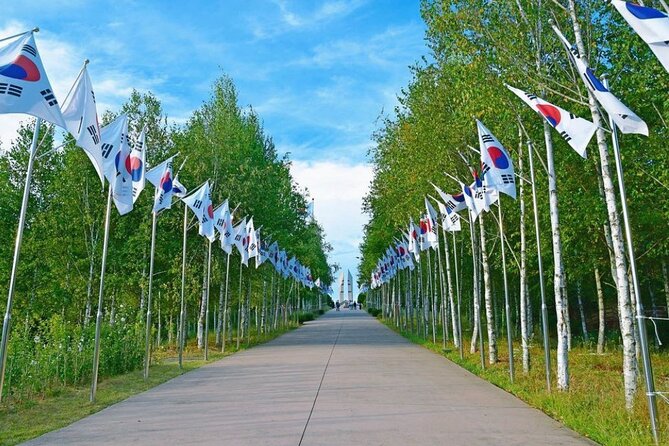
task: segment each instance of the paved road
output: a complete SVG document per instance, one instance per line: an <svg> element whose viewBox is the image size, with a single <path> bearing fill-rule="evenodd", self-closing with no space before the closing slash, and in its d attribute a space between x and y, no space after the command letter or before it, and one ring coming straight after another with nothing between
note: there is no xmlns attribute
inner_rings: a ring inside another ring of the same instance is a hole
<svg viewBox="0 0 669 446"><path fill-rule="evenodd" d="M410 343L364 313L345 310L331 313L269 343L229 357L181 376L141 394L137 395L60 430L45 435L27 444L34 445L72 445L105 444L163 445L169 444L266 445L473 445L585 445L592 444L535 409L437 355Z"/></svg>

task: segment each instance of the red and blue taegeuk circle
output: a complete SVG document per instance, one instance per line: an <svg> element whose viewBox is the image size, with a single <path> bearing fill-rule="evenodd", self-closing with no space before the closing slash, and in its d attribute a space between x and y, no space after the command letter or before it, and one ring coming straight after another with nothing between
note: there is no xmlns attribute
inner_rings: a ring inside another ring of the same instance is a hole
<svg viewBox="0 0 669 446"><path fill-rule="evenodd" d="M510 166L509 160L504 151L499 148L495 146L491 146L487 149L490 157L492 161L494 166L498 169L506 169Z"/></svg>
<svg viewBox="0 0 669 446"><path fill-rule="evenodd" d="M551 125L551 126L555 127L560 124L561 120L561 114L559 110L555 107L549 104L537 104L537 108L539 111Z"/></svg>
<svg viewBox="0 0 669 446"><path fill-rule="evenodd" d="M19 55L15 60L6 65L0 66L0 75L23 81L36 82L41 78L39 69L34 62L24 55Z"/></svg>

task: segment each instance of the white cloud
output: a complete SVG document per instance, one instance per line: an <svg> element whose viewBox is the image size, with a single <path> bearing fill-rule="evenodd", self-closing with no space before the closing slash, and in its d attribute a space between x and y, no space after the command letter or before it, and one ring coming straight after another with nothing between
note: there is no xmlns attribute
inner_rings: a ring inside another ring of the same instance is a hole
<svg viewBox="0 0 669 446"><path fill-rule="evenodd" d="M366 164L332 160L320 161L293 161L291 172L299 185L308 189L311 196L315 201L315 217L325 230L327 239L334 249L329 261L338 263L344 270L349 269L355 278L357 272L359 247L363 227L368 219L366 215L362 213L362 199L368 191L373 174L371 165Z"/></svg>

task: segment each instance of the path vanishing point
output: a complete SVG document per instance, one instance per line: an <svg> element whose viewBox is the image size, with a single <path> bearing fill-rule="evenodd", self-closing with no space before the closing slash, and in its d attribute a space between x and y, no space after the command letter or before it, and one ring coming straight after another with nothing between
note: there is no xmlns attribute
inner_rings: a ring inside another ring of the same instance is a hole
<svg viewBox="0 0 669 446"><path fill-rule="evenodd" d="M364 312L343 310L330 312L318 319L269 343L244 351L185 374L79 421L26 443L30 445L184 445L188 444L297 446L302 445L487 445L590 445L594 444L511 395L466 371L443 357L410 343Z"/></svg>

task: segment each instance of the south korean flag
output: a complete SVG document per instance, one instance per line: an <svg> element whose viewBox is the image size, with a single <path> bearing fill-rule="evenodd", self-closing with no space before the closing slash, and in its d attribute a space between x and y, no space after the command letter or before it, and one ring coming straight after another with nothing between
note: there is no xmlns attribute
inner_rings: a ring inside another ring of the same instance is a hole
<svg viewBox="0 0 669 446"><path fill-rule="evenodd" d="M54 124L62 128L67 129L61 110L43 66L34 38L33 31L21 35L0 48L0 114L11 113L20 113L32 115Z"/></svg>
<svg viewBox="0 0 669 446"><path fill-rule="evenodd" d="M476 120L479 138L481 157L481 177L485 186L489 189L493 189L506 194L515 199L516 197L516 189L513 164L511 159L505 148L502 145L495 137L481 122Z"/></svg>

